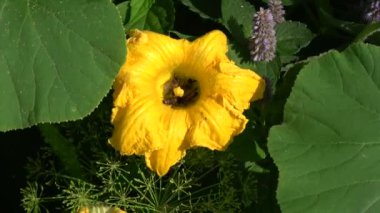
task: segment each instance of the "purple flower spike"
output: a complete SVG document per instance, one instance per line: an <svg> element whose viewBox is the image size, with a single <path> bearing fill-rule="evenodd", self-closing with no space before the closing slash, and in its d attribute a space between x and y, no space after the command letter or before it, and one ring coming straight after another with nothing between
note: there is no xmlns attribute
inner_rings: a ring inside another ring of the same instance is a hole
<svg viewBox="0 0 380 213"><path fill-rule="evenodd" d="M250 39L249 44L250 54L253 61L271 61L275 57L276 45L275 26L275 22L272 14L270 10L261 8L254 16L253 34Z"/></svg>
<svg viewBox="0 0 380 213"><path fill-rule="evenodd" d="M364 14L364 19L369 22L380 22L380 0L373 0L375 1L371 1L367 7Z"/></svg>
<svg viewBox="0 0 380 213"><path fill-rule="evenodd" d="M284 8L283 10L283 5L281 0L269 0L268 3L269 9L272 13L275 23L281 23L285 21L284 17L285 13Z"/></svg>

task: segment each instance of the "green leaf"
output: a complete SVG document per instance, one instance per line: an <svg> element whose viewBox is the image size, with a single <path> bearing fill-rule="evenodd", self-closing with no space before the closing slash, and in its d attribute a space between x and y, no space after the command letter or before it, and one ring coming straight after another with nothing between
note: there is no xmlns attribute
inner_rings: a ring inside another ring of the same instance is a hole
<svg viewBox="0 0 380 213"><path fill-rule="evenodd" d="M215 21L219 21L221 15L220 12L220 0L206 0L208 1L202 0L181 0L182 4L186 6L192 11L198 14L203 18L206 19L210 19Z"/></svg>
<svg viewBox="0 0 380 213"><path fill-rule="evenodd" d="M255 131L252 130L252 123L248 123L247 126L249 126L245 131L234 138L228 149L228 151L232 153L236 158L242 161L258 161L263 159L267 156L263 149L259 146L258 145L255 137L257 136Z"/></svg>
<svg viewBox="0 0 380 213"><path fill-rule="evenodd" d="M2 31L0 37L0 131L28 127L41 122L56 122L79 119L89 114L99 103L111 87L114 77L125 60L125 39L119 15L114 5L108 0L65 0L55 1L33 0L2 0L0 4L0 27Z"/></svg>
<svg viewBox="0 0 380 213"><path fill-rule="evenodd" d="M230 152L238 159L242 161L251 161L255 162L256 161L263 160L266 156L265 151L258 145L259 141L263 141L262 140L261 136L264 135L260 132L262 129L258 121L257 116L252 109L249 109L244 112L245 116L249 119L245 129L242 133L238 135L233 138L233 143L230 144L228 150Z"/></svg>
<svg viewBox="0 0 380 213"><path fill-rule="evenodd" d="M265 169L256 163L255 162L247 161L244 164L245 168L249 171L251 172L262 173L267 173L270 171L266 169Z"/></svg>
<svg viewBox="0 0 380 213"><path fill-rule="evenodd" d="M174 30L169 31L169 34L172 35L173 35L179 38L184 39L191 41L195 40L197 37L193 35L184 34Z"/></svg>
<svg viewBox="0 0 380 213"><path fill-rule="evenodd" d="M155 0L131 0L130 3L130 16L126 25L125 26L126 31L128 31L135 28L138 29L146 29L147 27L146 28L147 19L149 11L153 4L154 4ZM122 10L120 14L124 14Z"/></svg>
<svg viewBox="0 0 380 213"><path fill-rule="evenodd" d="M247 46L248 39L251 35L252 28L253 24L253 16L255 12L255 8L250 3L245 0L233 0L235 1L227 0L222 0L221 3L222 18L222 22L224 25L230 32L234 38L239 44L243 46Z"/></svg>
<svg viewBox="0 0 380 213"><path fill-rule="evenodd" d="M147 25L148 26L150 30L157 32L165 33L172 29L174 24L175 15L175 11L173 1L171 0L156 0L155 4L152 7L148 14Z"/></svg>
<svg viewBox="0 0 380 213"><path fill-rule="evenodd" d="M377 32L376 32L372 34L368 37L367 36L366 42L379 46L380 46L380 31L379 31Z"/></svg>
<svg viewBox="0 0 380 213"><path fill-rule="evenodd" d="M270 88L272 88L272 92L273 91L276 85L276 84L280 77L281 67L281 63L278 57L276 57L276 58L269 62L256 62L254 65L253 70L254 70L260 75L267 78L269 80L270 84L271 85L266 85Z"/></svg>
<svg viewBox="0 0 380 213"><path fill-rule="evenodd" d="M266 126L271 126L282 123L283 118L284 106L294 84L296 78L302 68L307 62L303 61L295 64L290 64L290 66L286 67L287 70L282 71L281 80L275 86L275 92L269 102L262 108L264 108L262 113L265 115L265 120Z"/></svg>
<svg viewBox="0 0 380 213"><path fill-rule="evenodd" d="M360 41L364 41L369 37L375 33L380 31L380 22L375 22L370 24L369 24L365 26L363 30L358 34L354 40L356 42Z"/></svg>
<svg viewBox="0 0 380 213"><path fill-rule="evenodd" d="M283 1L283 5L287 6L295 4L302 2L302 0L283 0L282 3Z"/></svg>
<svg viewBox="0 0 380 213"><path fill-rule="evenodd" d="M283 63L284 62L291 60L293 55L297 53L301 49L307 46L315 36L307 27L306 25L298 22L287 21L276 25L277 51L282 58ZM284 59L290 59L288 60L283 60Z"/></svg>
<svg viewBox="0 0 380 213"><path fill-rule="evenodd" d="M173 27L175 15L174 6L172 0L131 0L130 4L125 3L125 2L118 5L121 15L126 17L125 20L125 30L128 31L135 28L143 30L151 30L156 32L165 33Z"/></svg>
<svg viewBox="0 0 380 213"><path fill-rule="evenodd" d="M50 145L51 148L54 153L59 159L62 164L63 168L71 175L76 177L80 177L83 173L76 151L75 146L69 141L60 134L57 128L52 125L44 124L39 126L40 131L43 137L45 142Z"/></svg>
<svg viewBox="0 0 380 213"><path fill-rule="evenodd" d="M334 51L320 57L304 67L299 74L285 107L284 120L283 124L272 128L269 135L269 151L279 169L279 182L277 198L283 212L325 212L343 212L347 213L366 212L380 212L380 171L377 166L380 159L380 65L377 60L380 53L380 48L376 46L358 43L353 45L341 53Z"/></svg>
<svg viewBox="0 0 380 213"><path fill-rule="evenodd" d="M117 5L117 8L120 14L123 25L126 25L129 20L129 19L131 15L131 7L130 3L131 3L130 1L127 1L123 2Z"/></svg>
<svg viewBox="0 0 380 213"><path fill-rule="evenodd" d="M329 35L330 37L335 36L339 36L339 38L341 38L341 34L352 36L354 37L363 30L366 25L364 24L348 21L342 20L335 18L333 14L335 11L331 8L330 1L328 0L319 0L315 3L319 5L318 10L319 20L320 18L319 22L323 24L320 31L325 34Z"/></svg>

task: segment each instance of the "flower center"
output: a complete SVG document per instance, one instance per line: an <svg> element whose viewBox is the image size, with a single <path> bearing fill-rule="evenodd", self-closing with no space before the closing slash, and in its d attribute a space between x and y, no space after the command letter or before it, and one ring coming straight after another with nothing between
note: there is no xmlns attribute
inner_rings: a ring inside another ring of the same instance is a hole
<svg viewBox="0 0 380 213"><path fill-rule="evenodd" d="M199 95L199 84L196 80L188 78L182 78L175 76L174 76L164 84L163 97L163 103L167 105L171 105L173 107L182 107L187 106L193 103L198 99Z"/></svg>

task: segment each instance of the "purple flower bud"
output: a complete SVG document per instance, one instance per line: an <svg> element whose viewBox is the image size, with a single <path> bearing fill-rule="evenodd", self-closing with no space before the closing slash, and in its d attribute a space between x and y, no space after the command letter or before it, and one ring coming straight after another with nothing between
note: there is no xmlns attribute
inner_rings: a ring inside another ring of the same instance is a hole
<svg viewBox="0 0 380 213"><path fill-rule="evenodd" d="M253 33L250 39L249 44L250 54L253 61L271 61L275 57L276 45L275 26L275 22L272 14L270 10L261 8L254 16Z"/></svg>
<svg viewBox="0 0 380 213"><path fill-rule="evenodd" d="M268 3L269 9L272 13L275 23L281 23L285 21L284 17L285 13L284 9L283 8L282 1L280 0L269 0Z"/></svg>
<svg viewBox="0 0 380 213"><path fill-rule="evenodd" d="M366 8L364 14L364 19L369 22L380 22L380 0L374 0L369 3L369 4Z"/></svg>

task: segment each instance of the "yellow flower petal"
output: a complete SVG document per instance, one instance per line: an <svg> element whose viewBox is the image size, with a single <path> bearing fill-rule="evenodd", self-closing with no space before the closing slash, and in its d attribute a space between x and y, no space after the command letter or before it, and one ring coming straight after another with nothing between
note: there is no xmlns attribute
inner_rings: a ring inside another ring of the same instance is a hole
<svg viewBox="0 0 380 213"><path fill-rule="evenodd" d="M265 81L255 73L250 70L240 68L229 61L224 61L219 63L217 67L208 67L207 76L208 74L207 82L203 84L203 93L202 100L198 105L193 107L193 113L191 113L193 119L194 127L192 131L193 138L191 141L191 147L198 146L206 147L213 150L223 150L227 147L234 135L240 134L244 130L247 120L242 113L249 107L250 101L262 99L265 87Z"/></svg>
<svg viewBox="0 0 380 213"><path fill-rule="evenodd" d="M231 141L232 137L240 133L244 130L247 120L242 114L235 109L231 107L229 103L222 99L216 99L208 98L192 108L190 113L192 121L192 128L190 133L191 137L190 144L191 147L197 146L206 147L213 150L224 150L228 145Z"/></svg>
<svg viewBox="0 0 380 213"><path fill-rule="evenodd" d="M157 70L166 69L168 70L161 70L163 71L170 72L174 68L183 61L187 47L189 46L189 42L186 40L180 39L182 40L173 39L167 36L149 31L145 31L133 30L130 37L127 42L127 46L128 54L127 59L128 67L132 64L144 64L145 67L149 66L156 69L150 69L144 70L143 74L148 74L157 75Z"/></svg>
<svg viewBox="0 0 380 213"><path fill-rule="evenodd" d="M189 126L189 117L186 111L187 110L179 109L174 110L168 107L162 111L160 121L163 123L157 125L162 125L165 135L161 135L163 138L156 138L156 140L163 140L164 142L162 148L151 152L146 152L145 157L146 163L149 168L154 171L160 176L164 175L169 171L170 167L177 163L184 156L186 152L185 150L189 148L189 143L186 142L186 137Z"/></svg>
<svg viewBox="0 0 380 213"><path fill-rule="evenodd" d="M159 130L159 128L150 121L158 120L159 114L156 110L154 102L148 102L143 98L130 100L127 107L122 108L118 107L113 109L113 117L112 122L114 126L113 134L109 141L112 146L123 154L129 155L134 154L139 154L141 155L148 151L159 149L162 145L162 141L156 139L156 135Z"/></svg>
<svg viewBox="0 0 380 213"><path fill-rule="evenodd" d="M228 62L222 62L219 66L219 72L213 89L216 96L221 96L229 101L230 104L235 108L241 112L249 107L249 102L261 99L263 97L265 88L265 83L264 79L259 76L255 73L250 70L246 69L242 69L238 67L232 63Z"/></svg>
<svg viewBox="0 0 380 213"><path fill-rule="evenodd" d="M228 61L226 54L228 49L227 44L227 39L223 32L218 30L214 30L197 39L193 42L191 44L189 51L187 55L187 63L191 64L191 66L199 66L205 68L209 66L213 66L221 61Z"/></svg>

